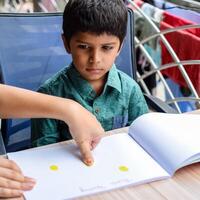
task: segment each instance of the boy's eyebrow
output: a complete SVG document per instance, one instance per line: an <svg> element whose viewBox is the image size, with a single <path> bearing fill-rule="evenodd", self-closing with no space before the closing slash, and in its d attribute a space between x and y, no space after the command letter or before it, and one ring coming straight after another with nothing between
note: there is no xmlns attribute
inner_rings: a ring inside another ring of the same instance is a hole
<svg viewBox="0 0 200 200"><path fill-rule="evenodd" d="M89 45L93 45L89 42L78 40L76 40L76 42L81 43L88 44ZM117 43L118 42L110 42L101 44L102 45L113 45Z"/></svg>

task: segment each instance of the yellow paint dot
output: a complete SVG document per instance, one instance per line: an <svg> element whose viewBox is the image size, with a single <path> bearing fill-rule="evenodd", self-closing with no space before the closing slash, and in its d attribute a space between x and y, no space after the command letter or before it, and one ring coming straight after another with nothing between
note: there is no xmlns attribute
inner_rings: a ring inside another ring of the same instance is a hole
<svg viewBox="0 0 200 200"><path fill-rule="evenodd" d="M51 165L50 168L52 171L57 171L58 170L58 166L54 165Z"/></svg>
<svg viewBox="0 0 200 200"><path fill-rule="evenodd" d="M128 167L124 166L119 166L119 170L123 172L127 172L129 170Z"/></svg>

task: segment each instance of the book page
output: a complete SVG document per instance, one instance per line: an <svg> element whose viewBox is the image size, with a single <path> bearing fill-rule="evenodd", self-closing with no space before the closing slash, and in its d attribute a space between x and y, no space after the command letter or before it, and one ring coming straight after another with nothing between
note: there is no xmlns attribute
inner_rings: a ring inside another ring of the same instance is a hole
<svg viewBox="0 0 200 200"><path fill-rule="evenodd" d="M134 121L129 130L129 134L147 151L156 160L172 175L177 169L181 167L192 163L193 162L197 162L200 157L200 115L184 114L177 114L155 113L149 113L140 117Z"/></svg>
<svg viewBox="0 0 200 200"><path fill-rule="evenodd" d="M23 173L28 176L35 178L37 181L36 187L30 192L25 192L25 197L29 200L43 199L54 200L68 199L96 193L130 185L143 183L168 177L170 175L146 153L128 134L124 133L105 137L101 141L99 145L95 149L93 153L95 160L94 165L89 167L82 163L80 159L80 154L76 145L72 144L59 143L55 145L13 153L8 154L10 159L12 159L16 161L22 169Z"/></svg>

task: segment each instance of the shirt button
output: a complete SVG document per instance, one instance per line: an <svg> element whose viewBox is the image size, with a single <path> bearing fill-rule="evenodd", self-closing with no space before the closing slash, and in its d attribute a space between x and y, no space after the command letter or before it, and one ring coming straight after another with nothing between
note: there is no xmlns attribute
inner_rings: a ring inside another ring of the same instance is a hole
<svg viewBox="0 0 200 200"><path fill-rule="evenodd" d="M98 114L100 110L97 108L96 110L95 108L95 113L97 113Z"/></svg>

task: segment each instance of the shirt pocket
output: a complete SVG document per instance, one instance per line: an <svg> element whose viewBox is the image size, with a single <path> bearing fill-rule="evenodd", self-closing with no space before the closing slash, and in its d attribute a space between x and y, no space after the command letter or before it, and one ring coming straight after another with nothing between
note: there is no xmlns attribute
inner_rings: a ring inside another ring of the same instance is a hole
<svg viewBox="0 0 200 200"><path fill-rule="evenodd" d="M128 121L128 113L123 114L125 115L118 115L113 117L113 125L112 129L117 129L118 128L125 127L127 125Z"/></svg>

